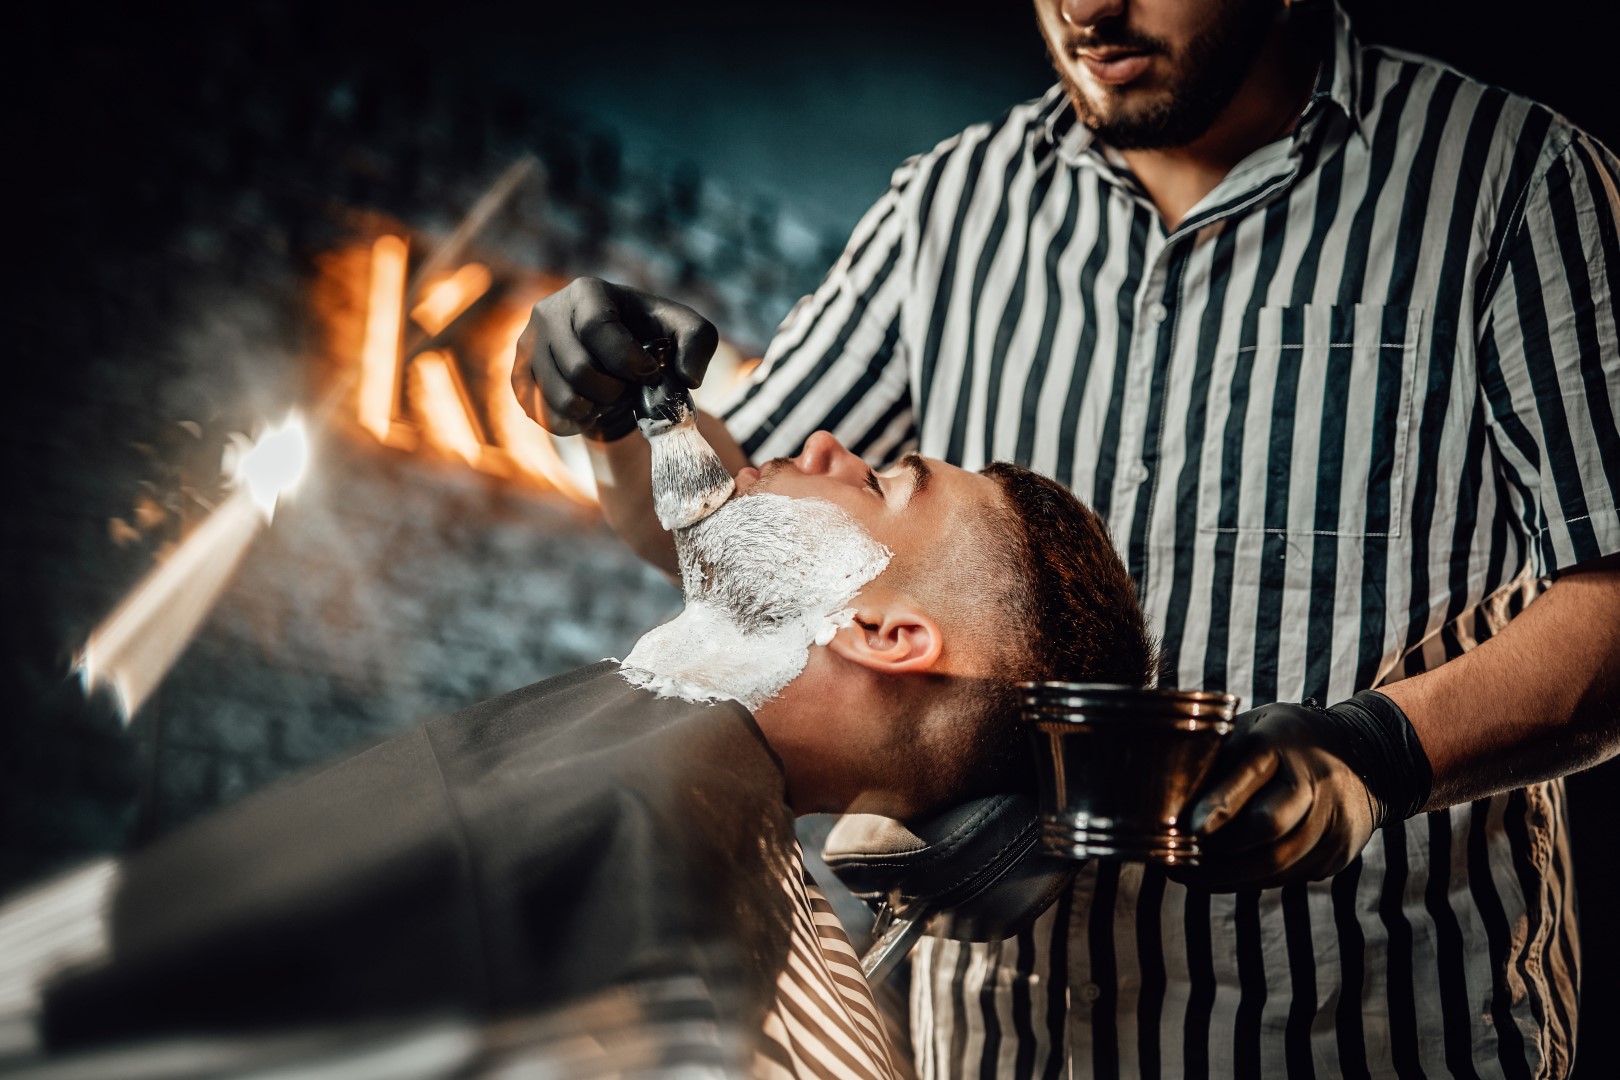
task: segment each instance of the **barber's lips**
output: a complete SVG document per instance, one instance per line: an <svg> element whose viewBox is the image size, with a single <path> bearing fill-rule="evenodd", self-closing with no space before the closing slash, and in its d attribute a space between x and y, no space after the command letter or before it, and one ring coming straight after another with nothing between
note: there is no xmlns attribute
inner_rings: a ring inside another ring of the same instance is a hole
<svg viewBox="0 0 1620 1080"><path fill-rule="evenodd" d="M1139 77L1151 62L1152 54L1144 52L1103 52L1079 51L1076 56L1097 82L1113 85L1122 85Z"/></svg>

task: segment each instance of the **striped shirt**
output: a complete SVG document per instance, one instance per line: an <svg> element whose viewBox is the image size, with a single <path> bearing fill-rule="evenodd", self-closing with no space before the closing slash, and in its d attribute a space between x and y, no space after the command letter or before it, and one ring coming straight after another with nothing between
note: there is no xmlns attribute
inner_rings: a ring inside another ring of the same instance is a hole
<svg viewBox="0 0 1620 1080"><path fill-rule="evenodd" d="M775 1005L767 1015L753 1071L758 1080L797 1080L816 1077L831 1080L898 1080L885 1024L855 953L833 909L803 868L802 855L795 843L793 860L801 875L785 877L782 882L792 908L792 933L787 963L777 980Z"/></svg>
<svg viewBox="0 0 1620 1080"><path fill-rule="evenodd" d="M1249 155L1171 231L1130 172L1079 123L1060 88L903 163L827 278L784 322L754 380L726 412L729 427L756 459L792 453L820 427L878 466L913 448L969 468L1006 458L1060 479L1107 518L1166 651L1169 684L1234 692L1250 705L1312 697L1328 702L1432 668L1495 634L1559 571L1620 549L1620 296L1620 161L1549 110L1421 58L1358 43L1337 11L1331 49L1295 131ZM1368 1076L1545 1076L1567 1072L1574 1047L1578 954L1562 783L1551 781L1386 827L1344 873L1326 882L1224 896L1190 891L1143 866L1093 862L1031 932L993 945L923 941L913 977L913 1032L919 1075Z"/></svg>

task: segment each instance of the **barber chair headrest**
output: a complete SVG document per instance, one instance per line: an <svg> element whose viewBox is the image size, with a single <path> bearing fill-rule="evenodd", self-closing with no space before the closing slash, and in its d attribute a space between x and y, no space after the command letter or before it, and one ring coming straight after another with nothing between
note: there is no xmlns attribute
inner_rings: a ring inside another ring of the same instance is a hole
<svg viewBox="0 0 1620 1080"><path fill-rule="evenodd" d="M850 891L873 905L885 902L901 918L945 911L950 915L946 933L962 940L989 940L1014 935L1035 920L1071 882L1081 863L1037 854L1040 818L1032 798L1003 793L964 804L928 820L906 824L873 815L847 814L832 828L824 844L823 859Z"/></svg>

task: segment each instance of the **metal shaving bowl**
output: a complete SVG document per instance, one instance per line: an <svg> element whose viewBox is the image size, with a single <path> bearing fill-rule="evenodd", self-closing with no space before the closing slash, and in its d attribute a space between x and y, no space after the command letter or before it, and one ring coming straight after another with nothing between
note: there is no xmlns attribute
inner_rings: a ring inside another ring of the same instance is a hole
<svg viewBox="0 0 1620 1080"><path fill-rule="evenodd" d="M1231 732L1239 698L1225 693L1151 689L1101 684L1027 682L1020 684L1022 716L1029 727L1036 759L1042 817L1041 846L1046 853L1074 859L1096 858L1176 865L1196 865L1199 855L1198 838L1186 830L1183 817L1215 759L1222 740Z"/></svg>

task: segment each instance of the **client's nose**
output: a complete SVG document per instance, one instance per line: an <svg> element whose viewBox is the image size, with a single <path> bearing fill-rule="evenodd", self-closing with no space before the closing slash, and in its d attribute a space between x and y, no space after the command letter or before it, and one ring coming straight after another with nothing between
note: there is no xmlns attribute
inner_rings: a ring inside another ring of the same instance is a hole
<svg viewBox="0 0 1620 1080"><path fill-rule="evenodd" d="M869 469L865 462L847 449L828 431L817 431L808 438L794 463L801 471L810 475L825 475L842 482L857 486L865 482Z"/></svg>

